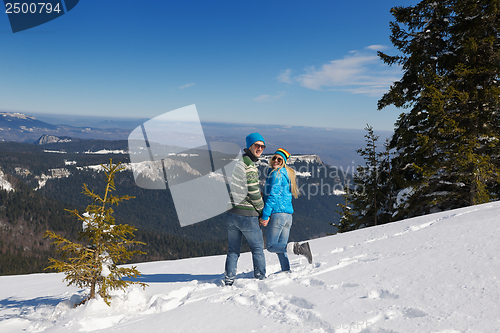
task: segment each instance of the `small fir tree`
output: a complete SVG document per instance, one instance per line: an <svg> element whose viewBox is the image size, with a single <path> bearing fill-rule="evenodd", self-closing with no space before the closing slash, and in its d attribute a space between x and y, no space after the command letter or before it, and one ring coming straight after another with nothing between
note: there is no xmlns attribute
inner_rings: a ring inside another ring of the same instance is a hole
<svg viewBox="0 0 500 333"><path fill-rule="evenodd" d="M329 225L331 225L337 228L337 233L341 233L353 230L352 229L353 222L355 218L350 202L349 203L350 198L350 194L349 181L344 180L344 187L345 193L341 196L345 199L345 203L341 204L341 203L337 204L338 210L334 211L340 215L340 219L338 223L333 222Z"/></svg>
<svg viewBox="0 0 500 333"><path fill-rule="evenodd" d="M364 149L358 149L357 153L365 159L365 166L358 166L357 171L353 176L353 185L351 189L346 185L345 204L339 204L341 219L337 225L338 232L344 232L388 222L390 220L392 209L391 199L392 195L390 177L390 158L389 149L386 144L386 150L383 152L377 152L377 143L379 136L375 135L372 127L368 125L364 129L368 132L365 136L367 145Z"/></svg>
<svg viewBox="0 0 500 333"><path fill-rule="evenodd" d="M78 240L81 244L69 240L51 231L46 231L45 236L54 239L53 243L58 247L57 251L62 254L62 260L50 258L51 265L46 269L54 269L60 272L64 272L66 276L63 281L68 281L68 286L74 285L80 288L90 288L90 294L80 304L84 303L90 299L94 299L98 293L109 306L110 304L109 290L120 289L125 290L129 285L136 284L145 288L147 284L140 282L122 280L122 277L137 278L140 274L135 265L130 268L118 267L117 263L129 260L136 254L146 254L141 251L127 249L131 245L144 243L133 240L135 227L123 224L115 224L115 220L112 215L113 209L108 205L117 205L122 201L134 198L126 195L120 197L112 195L112 191L115 191L114 178L116 173L121 170L120 163L114 166L111 159L109 166L102 165L105 170L106 182L103 198L87 188L85 184L83 193L93 199L93 203L88 206L85 213L81 215L75 210L68 210L82 222L83 230L79 232Z"/></svg>
<svg viewBox="0 0 500 333"><path fill-rule="evenodd" d="M358 167L358 173L354 179L358 178L359 184L362 185L363 191L361 195L364 207L364 217L366 225L377 225L378 211L380 203L380 191L379 180L380 166L379 155L376 150L379 136L374 134L373 127L368 125L364 129L368 132L365 136L367 144L366 148L357 150L357 153L365 159L365 167Z"/></svg>

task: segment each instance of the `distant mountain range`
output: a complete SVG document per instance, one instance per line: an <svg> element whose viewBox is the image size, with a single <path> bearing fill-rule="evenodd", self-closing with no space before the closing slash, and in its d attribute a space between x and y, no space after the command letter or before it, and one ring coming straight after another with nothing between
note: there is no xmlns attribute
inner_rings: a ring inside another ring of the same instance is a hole
<svg viewBox="0 0 500 333"><path fill-rule="evenodd" d="M318 128L299 126L266 125L211 123L202 121L202 125L207 141L216 142L229 142L234 143L243 148L245 143L244 138L248 133L257 132L261 133L266 140L267 147L265 153L272 153L278 148L283 147L293 154L317 154L324 163L352 173L356 166L363 163L362 158L355 151L365 146L364 130L326 128ZM37 118L20 113L6 112L0 112L0 141L10 141L28 143L39 143L44 144L53 142L50 136L57 137L64 140L78 141L75 139L94 140L127 140L131 131L149 119L127 119L65 115L37 115ZM387 131L374 131L381 136L380 141L381 145L392 133ZM44 139L38 140L45 135Z"/></svg>
<svg viewBox="0 0 500 333"><path fill-rule="evenodd" d="M112 128L80 127L65 125L54 125L38 120L34 117L19 113L14 113L2 112L0 115L0 141L9 141L29 143L33 143L44 135L51 135L59 137L66 137L86 139L121 140L126 139L131 131L121 128Z"/></svg>

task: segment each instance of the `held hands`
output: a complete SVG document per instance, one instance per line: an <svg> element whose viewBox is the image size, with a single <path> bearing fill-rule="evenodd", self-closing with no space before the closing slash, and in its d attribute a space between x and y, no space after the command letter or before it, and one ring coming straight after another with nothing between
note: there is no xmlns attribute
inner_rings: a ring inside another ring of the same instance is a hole
<svg viewBox="0 0 500 333"><path fill-rule="evenodd" d="M265 220L264 220L261 218L259 218L259 225L266 226L267 226L267 225L269 221L269 219Z"/></svg>

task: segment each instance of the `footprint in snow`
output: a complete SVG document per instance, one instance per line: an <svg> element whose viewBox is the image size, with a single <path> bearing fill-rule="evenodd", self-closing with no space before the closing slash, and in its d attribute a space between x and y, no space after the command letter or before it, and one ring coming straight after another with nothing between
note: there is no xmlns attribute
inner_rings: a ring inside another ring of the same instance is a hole
<svg viewBox="0 0 500 333"><path fill-rule="evenodd" d="M427 316L427 313L419 309L411 308L409 308L405 310L404 315L407 318L416 318L423 317Z"/></svg>
<svg viewBox="0 0 500 333"><path fill-rule="evenodd" d="M365 299L367 298L370 299L398 299L399 297L399 295L394 294L386 290L372 290L368 295L360 298Z"/></svg>

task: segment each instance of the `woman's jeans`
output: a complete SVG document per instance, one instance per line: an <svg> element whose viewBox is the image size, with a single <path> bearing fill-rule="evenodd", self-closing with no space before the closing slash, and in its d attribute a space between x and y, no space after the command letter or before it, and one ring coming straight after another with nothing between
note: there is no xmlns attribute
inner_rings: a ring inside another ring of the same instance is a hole
<svg viewBox="0 0 500 333"><path fill-rule="evenodd" d="M262 232L259 226L259 222L258 217L249 217L226 212L226 221L228 229L228 251L225 266L225 283L230 286L234 281L237 269L237 262L240 255L243 235L246 239L251 249L254 271L254 277L258 279L265 279L266 267L264 252L264 245Z"/></svg>
<svg viewBox="0 0 500 333"><path fill-rule="evenodd" d="M288 256L286 250L290 231L292 224L292 214L282 213L276 213L271 215L269 222L266 229L266 247L268 251L273 253L277 253L281 267L282 271L290 271L290 266Z"/></svg>

